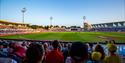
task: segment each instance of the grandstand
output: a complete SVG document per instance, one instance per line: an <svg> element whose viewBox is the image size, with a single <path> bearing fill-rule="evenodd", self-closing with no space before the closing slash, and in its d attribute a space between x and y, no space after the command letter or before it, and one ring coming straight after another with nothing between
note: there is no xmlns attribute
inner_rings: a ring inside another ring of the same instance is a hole
<svg viewBox="0 0 125 63"><path fill-rule="evenodd" d="M71 26L70 28L69 26L69 31L79 32L83 30L82 29L80 26Z"/></svg>
<svg viewBox="0 0 125 63"><path fill-rule="evenodd" d="M51 28L50 31L53 32L65 32L68 31L64 28Z"/></svg>
<svg viewBox="0 0 125 63"><path fill-rule="evenodd" d="M117 22L102 23L96 24L91 24L92 28L91 27L90 31L95 31L108 32L125 32L125 21L119 21Z"/></svg>
<svg viewBox="0 0 125 63"><path fill-rule="evenodd" d="M36 30L33 30L33 29L29 27L29 24L21 23L12 22L3 20L0 20L0 36L10 35L17 34L24 34L36 32Z"/></svg>

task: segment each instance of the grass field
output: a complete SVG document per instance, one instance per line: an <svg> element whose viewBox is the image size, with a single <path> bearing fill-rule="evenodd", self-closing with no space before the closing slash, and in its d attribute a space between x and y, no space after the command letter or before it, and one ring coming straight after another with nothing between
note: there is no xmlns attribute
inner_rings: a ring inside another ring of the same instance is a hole
<svg viewBox="0 0 125 63"><path fill-rule="evenodd" d="M118 42L125 42L125 33L122 33L118 32L120 33L116 32L49 32L45 33L40 33L26 34L17 35L7 36L0 37L1 38L16 39L25 39L40 40L56 40L71 41L75 41L90 42L95 42L99 41L99 42L108 40L112 40L112 39L117 41Z"/></svg>

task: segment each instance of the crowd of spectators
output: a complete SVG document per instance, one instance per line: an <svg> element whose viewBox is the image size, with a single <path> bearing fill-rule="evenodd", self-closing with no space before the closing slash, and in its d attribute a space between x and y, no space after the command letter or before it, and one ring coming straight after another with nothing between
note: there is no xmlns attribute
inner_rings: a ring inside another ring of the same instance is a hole
<svg viewBox="0 0 125 63"><path fill-rule="evenodd" d="M0 30L0 36L11 35L16 34L20 34L31 33L32 30L26 29L2 29L4 30Z"/></svg>
<svg viewBox="0 0 125 63"><path fill-rule="evenodd" d="M65 32L68 31L64 28L51 28L50 31L55 32Z"/></svg>
<svg viewBox="0 0 125 63"><path fill-rule="evenodd" d="M0 36L3 36L17 34L25 34L29 33L40 32L41 30L32 29L32 28L25 26L18 26L10 25L12 26L4 25L0 25Z"/></svg>
<svg viewBox="0 0 125 63"><path fill-rule="evenodd" d="M30 28L26 26L22 26L10 25L0 25L0 29L30 29Z"/></svg>
<svg viewBox="0 0 125 63"><path fill-rule="evenodd" d="M27 29L0 29L0 36L3 36L16 34L27 34L32 33L41 32L39 30Z"/></svg>
<svg viewBox="0 0 125 63"><path fill-rule="evenodd" d="M108 53L107 55L104 51L104 49L101 44L97 43L95 46L91 43L74 42L70 43L72 42L63 43L56 40L55 40L52 42L34 42L18 41L12 41L0 40L0 63L121 63L122 59L116 52L117 50L117 45L113 42L108 42L108 44L106 45L108 49Z"/></svg>

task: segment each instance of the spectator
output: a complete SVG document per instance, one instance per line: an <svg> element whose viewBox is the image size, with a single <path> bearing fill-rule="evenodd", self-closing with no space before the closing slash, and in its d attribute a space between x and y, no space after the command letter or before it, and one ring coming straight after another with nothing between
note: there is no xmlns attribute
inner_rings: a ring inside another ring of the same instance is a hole
<svg viewBox="0 0 125 63"><path fill-rule="evenodd" d="M48 43L43 43L44 49L45 54L43 55L45 55L43 61L44 62L45 62L46 56L48 53L49 52Z"/></svg>
<svg viewBox="0 0 125 63"><path fill-rule="evenodd" d="M53 47L51 42L50 41L48 48L48 50L49 52L53 50Z"/></svg>
<svg viewBox="0 0 125 63"><path fill-rule="evenodd" d="M25 57L26 50L25 50L19 42L15 42L13 45L14 50L14 54L18 57L22 59Z"/></svg>
<svg viewBox="0 0 125 63"><path fill-rule="evenodd" d="M46 43L43 44L44 47L45 55L49 52L48 48L48 44Z"/></svg>
<svg viewBox="0 0 125 63"><path fill-rule="evenodd" d="M92 55L91 56L93 61L91 62L94 63L103 63L103 61L101 61L102 54L99 52L92 52Z"/></svg>
<svg viewBox="0 0 125 63"><path fill-rule="evenodd" d="M64 44L63 48L62 46L63 57L64 55L64 62L66 59L69 55L69 50L67 44Z"/></svg>
<svg viewBox="0 0 125 63"><path fill-rule="evenodd" d="M100 52L102 56L101 55L101 60L104 60L105 56L104 50L102 46L99 44L98 43L95 47L95 50L93 51Z"/></svg>
<svg viewBox="0 0 125 63"><path fill-rule="evenodd" d="M26 53L26 58L24 62L25 63L42 63L43 58L44 54L44 50L42 46L38 44L31 44L27 50Z"/></svg>
<svg viewBox="0 0 125 63"><path fill-rule="evenodd" d="M93 51L93 45L94 44L90 43L85 44L88 46L88 60L92 61L91 55Z"/></svg>
<svg viewBox="0 0 125 63"><path fill-rule="evenodd" d="M0 63L18 63L18 62L10 58L8 58L0 57Z"/></svg>
<svg viewBox="0 0 125 63"><path fill-rule="evenodd" d="M52 45L54 49L50 52L47 54L46 59L46 63L64 63L64 58L62 54L59 50L58 48L59 46L59 42L57 40L54 40L53 44L52 42Z"/></svg>
<svg viewBox="0 0 125 63"><path fill-rule="evenodd" d="M21 44L24 49L27 50L27 46L25 42L24 42Z"/></svg>
<svg viewBox="0 0 125 63"><path fill-rule="evenodd" d="M110 53L110 55L105 57L104 62L107 63L121 63L121 58L115 53L117 50L117 48L115 44L110 44L108 47L108 49Z"/></svg>
<svg viewBox="0 0 125 63"><path fill-rule="evenodd" d="M109 41L111 44L115 44L115 40L111 40Z"/></svg>
<svg viewBox="0 0 125 63"><path fill-rule="evenodd" d="M3 48L4 50L4 48L3 44L5 43L0 43L0 57L6 57L8 55L4 52Z"/></svg>
<svg viewBox="0 0 125 63"><path fill-rule="evenodd" d="M67 63L84 63L85 62L86 63L86 61L88 57L88 50L87 45L84 44L80 42L74 42L71 47L69 54L70 54L70 57L67 57L66 62Z"/></svg>
<svg viewBox="0 0 125 63"><path fill-rule="evenodd" d="M9 57L9 49L11 49L7 46L10 46L8 44L3 42L3 43L4 44L0 43L0 63L17 63L17 61Z"/></svg>
<svg viewBox="0 0 125 63"><path fill-rule="evenodd" d="M89 43L89 53L92 53L93 49L93 44L91 43Z"/></svg>

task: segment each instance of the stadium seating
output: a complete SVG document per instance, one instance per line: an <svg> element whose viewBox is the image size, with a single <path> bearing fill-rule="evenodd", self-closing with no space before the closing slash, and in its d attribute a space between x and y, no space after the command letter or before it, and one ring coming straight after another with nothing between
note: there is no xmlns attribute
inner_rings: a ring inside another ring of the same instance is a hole
<svg viewBox="0 0 125 63"><path fill-rule="evenodd" d="M125 32L125 28L93 28L91 29L90 30L90 31L94 31L101 32Z"/></svg>
<svg viewBox="0 0 125 63"><path fill-rule="evenodd" d="M13 22L5 21L0 20L0 36L3 36L17 34L25 34L29 33L40 32L40 31L36 29L36 30L33 29L27 26L30 24L18 23Z"/></svg>
<svg viewBox="0 0 125 63"><path fill-rule="evenodd" d="M125 23L124 25L125 21L119 21L117 22L104 23L92 24L91 23L92 29L91 27L90 31L94 31L105 32L125 32Z"/></svg>

